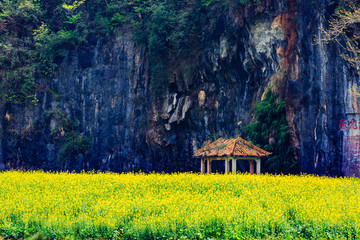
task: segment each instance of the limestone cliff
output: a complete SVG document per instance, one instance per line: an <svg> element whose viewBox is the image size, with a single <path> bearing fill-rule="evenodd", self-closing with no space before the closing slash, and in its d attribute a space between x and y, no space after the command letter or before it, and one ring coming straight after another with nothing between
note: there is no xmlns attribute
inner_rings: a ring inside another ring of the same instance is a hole
<svg viewBox="0 0 360 240"><path fill-rule="evenodd" d="M169 68L172 74L166 95L159 100L151 93L148 54L148 48L133 43L131 29L127 29L119 36L109 41L98 40L95 46L79 46L63 59L54 78L40 81L42 87L37 94L39 101L37 105L30 104L26 105L7 104L1 107L0 142L0 168L7 168L82 169L97 169L119 171L198 171L200 163L193 158L194 149L199 148L204 141L216 137L234 137L242 134L242 128L253 119L253 104L261 99L267 87L272 87L275 92L286 100L287 119L292 133L292 143L302 172L329 175L344 175L342 133L339 129L339 120L348 119L347 114L357 114L358 101L347 89L357 85L357 76L347 63L339 56L342 50L334 44L316 45L313 40L321 34L320 30L334 10L334 2L329 0L306 1L302 0L266 0L255 8L242 7L220 14L217 18L217 29L209 34L207 26L203 26L201 51L197 59L174 59ZM63 118L71 118L77 131L91 140L93 148L89 157L81 156L66 164L58 160L58 155L63 151L64 143L61 137L66 131Z"/></svg>

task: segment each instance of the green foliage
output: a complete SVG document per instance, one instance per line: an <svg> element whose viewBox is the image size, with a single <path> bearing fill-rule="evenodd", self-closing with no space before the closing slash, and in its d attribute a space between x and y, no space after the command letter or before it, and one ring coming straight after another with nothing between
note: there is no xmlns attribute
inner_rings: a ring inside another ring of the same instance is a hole
<svg viewBox="0 0 360 240"><path fill-rule="evenodd" d="M23 103L29 99L35 100L37 86L36 79L43 78L51 79L57 67L56 63L72 49L81 44L88 45L94 44L94 39L105 39L120 32L123 27L132 28L134 41L139 45L145 45L148 49L150 64L151 89L155 96L160 97L167 91L170 73L169 69L172 60L180 57L190 59L196 57L201 48L202 34L203 28L209 28L211 33L216 27L219 15L227 8L235 8L241 5L258 4L260 0L191 0L185 1L169 0L28 0L2 0L0 4L0 91L1 100L10 102ZM189 78L195 77L184 73Z"/></svg>
<svg viewBox="0 0 360 240"><path fill-rule="evenodd" d="M59 132L64 130L65 138L71 140L75 134L73 133L78 125L78 122L73 119L64 112L58 109L54 110L56 111L48 111L46 116L56 120L60 125L57 130L55 129L52 130L53 134L53 137L55 133L61 133ZM60 134L58 134L59 137Z"/></svg>
<svg viewBox="0 0 360 240"><path fill-rule="evenodd" d="M239 7L241 5L254 6L258 6L260 5L262 0L229 0L225 1L219 0L202 0L202 4L207 7L211 5L219 2L223 2L228 5L235 7Z"/></svg>
<svg viewBox="0 0 360 240"><path fill-rule="evenodd" d="M148 27L149 34L148 41L148 45L150 58L150 62L153 63L150 70L151 74L151 88L155 95L159 97L165 93L168 83L168 79L166 69L166 63L168 58L167 54L169 49L167 35L173 30L175 22L175 12L171 11L171 9L167 9L164 4L160 4L152 7L151 23Z"/></svg>
<svg viewBox="0 0 360 240"><path fill-rule="evenodd" d="M166 92L170 75L168 70L170 59L174 57L188 57L196 55L197 50L200 46L201 35L199 33L202 25L202 21L206 22L206 14L205 7L201 0L183 1L165 0L167 1L136 1L131 4L133 11L136 13L131 20L134 31L134 39L137 43L147 45L149 50L151 81L151 89L155 96L160 97Z"/></svg>
<svg viewBox="0 0 360 240"><path fill-rule="evenodd" d="M166 69L164 65L161 62L156 64L155 63L152 67L151 72L151 77L152 81L150 83L151 88L154 94L159 97L163 95L166 92L166 88L168 83L168 78Z"/></svg>
<svg viewBox="0 0 360 240"><path fill-rule="evenodd" d="M62 6L63 8L67 10L72 11L76 9L81 5L85 3L85 0L76 1L78 0L76 0L72 3L74 4L69 4L69 5L65 3Z"/></svg>
<svg viewBox="0 0 360 240"><path fill-rule="evenodd" d="M51 130L51 133L55 140L58 140L64 144L63 148L61 152L58 156L58 161L64 165L64 170L66 170L66 166L74 161L80 157L85 158L89 157L93 145L91 141L88 137L81 135L76 129L79 123L73 119L61 110L57 109L57 110L48 112L47 115L52 118L56 120L60 125L56 128Z"/></svg>
<svg viewBox="0 0 360 240"><path fill-rule="evenodd" d="M56 67L54 60L58 57L66 55L69 49L74 47L85 40L88 33L81 8L85 1L75 1L71 6L64 3L62 8L52 6L54 11L61 12L60 16L54 16L60 18L61 22L60 26L52 26L47 11L51 9L49 5L45 5L42 1L22 0L11 1L9 0L0 1L0 83L0 101L16 103L23 103L30 100L36 104L36 78L52 77Z"/></svg>
<svg viewBox="0 0 360 240"><path fill-rule="evenodd" d="M293 149L289 142L290 138L290 133L286 120L285 105L285 101L277 98L269 88L265 95L265 99L256 103L255 106L255 114L256 118L254 123L251 123L244 128L244 130L247 134L249 139L250 140L257 145L267 151L272 152L272 154L265 162L264 170L267 172L276 173L298 173L298 167L294 155Z"/></svg>
<svg viewBox="0 0 360 240"><path fill-rule="evenodd" d="M36 103L37 101L35 91L36 85L34 76L37 69L35 57L36 53L31 36L32 29L39 20L39 17L42 13L38 6L31 1L12 1L6 0L0 2L0 87L0 100L9 102L20 103L30 100Z"/></svg>
<svg viewBox="0 0 360 240"><path fill-rule="evenodd" d="M65 163L67 162L76 160L77 158L81 156L83 158L88 157L88 154L92 148L92 143L88 137L77 135L79 136L75 136L72 138L67 140L61 153L58 157L58 159L61 163Z"/></svg>
<svg viewBox="0 0 360 240"><path fill-rule="evenodd" d="M17 103L22 103L27 100L31 100L34 104L38 101L34 92L35 84L32 71L34 70L28 66L20 67L15 70L17 71L6 71L4 75L5 81L0 82L0 88L1 98L7 101Z"/></svg>
<svg viewBox="0 0 360 240"><path fill-rule="evenodd" d="M72 30L67 31L63 29L55 33L50 28L46 23L40 20L44 15L44 11L41 9L40 4L25 0L20 0L16 1L0 1L0 42L0 81L0 96L2 101L17 103L23 103L29 100L36 104L36 89L37 85L35 79L45 77L51 77L57 67L54 61L55 57L66 55L66 50L81 42L84 31L80 31L79 28L83 27L81 19L81 12L68 16L68 21L63 22L68 26L72 26Z"/></svg>
<svg viewBox="0 0 360 240"><path fill-rule="evenodd" d="M221 1L222 0L202 0L202 3L204 6L208 6L214 3Z"/></svg>

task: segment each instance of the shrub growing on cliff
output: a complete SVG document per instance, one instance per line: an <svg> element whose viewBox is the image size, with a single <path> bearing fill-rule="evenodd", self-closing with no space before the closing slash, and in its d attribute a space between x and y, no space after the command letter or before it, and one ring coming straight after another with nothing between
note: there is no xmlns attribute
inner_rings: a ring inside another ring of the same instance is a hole
<svg viewBox="0 0 360 240"><path fill-rule="evenodd" d="M52 77L56 67L54 61L56 57L63 56L67 53L67 49L74 47L85 39L87 32L85 23L80 11L75 11L74 5L63 5L71 9L70 13L64 14L62 18L57 15L57 27L46 22L53 22L47 14L48 9L44 8L45 4L41 1L20 0L12 1L0 1L0 101L15 103L23 103L30 99L33 102L37 103L36 94L37 83L35 79ZM63 12L67 11L65 7L56 9ZM80 4L76 4L77 8Z"/></svg>
<svg viewBox="0 0 360 240"><path fill-rule="evenodd" d="M61 154L58 157L59 162L64 165L63 170L67 170L67 167L73 163L77 161L78 158L84 159L88 157L89 157L89 153L92 148L92 143L88 137L78 135L78 133L72 133L74 136L71 138L67 139Z"/></svg>
<svg viewBox="0 0 360 240"><path fill-rule="evenodd" d="M36 99L35 92L35 84L34 75L37 69L35 56L36 50L33 46L33 42L29 35L31 36L33 27L34 28L39 21L42 12L38 6L31 1L0 1L0 100L18 103L22 103L31 97L34 101Z"/></svg>
<svg viewBox="0 0 360 240"><path fill-rule="evenodd" d="M255 122L251 123L245 127L244 131L246 132L250 140L257 145L265 150L274 153L265 161L264 168L265 171L273 173L298 173L298 166L294 156L294 152L292 147L289 142L290 138L290 132L287 124L285 112L285 101L276 97L269 88L265 95L265 99L256 103L255 106Z"/></svg>
<svg viewBox="0 0 360 240"><path fill-rule="evenodd" d="M76 161L81 159L82 160L90 158L90 153L93 146L91 140L87 136L83 136L80 132L76 130L78 126L78 122L71 117L63 111L59 109L56 110L47 112L47 116L54 120L58 123L57 127L51 130L51 134L54 141L60 143L63 147L58 157L58 161L59 161L63 170L74 169L74 165L76 165Z"/></svg>

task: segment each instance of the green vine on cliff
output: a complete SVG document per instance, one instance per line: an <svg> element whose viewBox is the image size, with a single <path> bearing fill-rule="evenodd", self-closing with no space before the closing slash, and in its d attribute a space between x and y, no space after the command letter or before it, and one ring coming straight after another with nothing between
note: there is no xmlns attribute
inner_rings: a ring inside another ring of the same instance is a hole
<svg viewBox="0 0 360 240"><path fill-rule="evenodd" d="M272 155L265 160L264 169L266 172L277 173L298 173L298 165L295 159L293 147L290 144L290 131L286 120L285 101L276 97L272 92L271 89L268 89L263 100L256 103L255 106L255 122L251 123L244 128L244 132L247 133L249 140L257 145L267 151L272 152Z"/></svg>

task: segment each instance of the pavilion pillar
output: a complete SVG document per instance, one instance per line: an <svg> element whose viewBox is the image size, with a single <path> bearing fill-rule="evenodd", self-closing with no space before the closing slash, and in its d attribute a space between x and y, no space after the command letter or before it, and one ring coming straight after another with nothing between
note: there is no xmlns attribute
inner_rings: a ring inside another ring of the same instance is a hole
<svg viewBox="0 0 360 240"><path fill-rule="evenodd" d="M236 166L237 168L236 163L236 159L232 159L232 174L236 174Z"/></svg>
<svg viewBox="0 0 360 240"><path fill-rule="evenodd" d="M211 174L211 161L209 158L207 161L207 173L210 174Z"/></svg>
<svg viewBox="0 0 360 240"><path fill-rule="evenodd" d="M205 172L205 159L201 158L201 173L204 174Z"/></svg>
<svg viewBox="0 0 360 240"><path fill-rule="evenodd" d="M261 172L261 159L256 159L256 173L259 175Z"/></svg>
<svg viewBox="0 0 360 240"><path fill-rule="evenodd" d="M225 174L228 174L229 172L230 167L229 164L229 160L225 159Z"/></svg>
<svg viewBox="0 0 360 240"><path fill-rule="evenodd" d="M250 174L254 174L254 160L249 160L250 165L249 169L250 167L249 172L250 170Z"/></svg>

